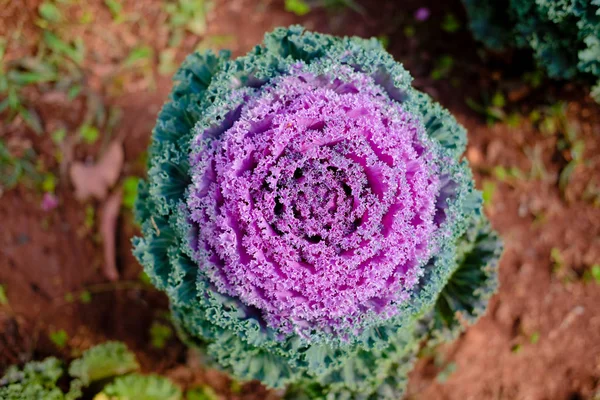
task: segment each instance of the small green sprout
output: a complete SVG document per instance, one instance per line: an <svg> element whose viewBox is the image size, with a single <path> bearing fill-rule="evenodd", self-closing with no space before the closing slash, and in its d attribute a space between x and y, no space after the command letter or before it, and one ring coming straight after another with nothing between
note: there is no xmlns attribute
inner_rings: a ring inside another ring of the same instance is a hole
<svg viewBox="0 0 600 400"><path fill-rule="evenodd" d="M87 205L85 208L84 226L89 230L91 230L94 226L96 217L95 214L95 208L91 205Z"/></svg>
<svg viewBox="0 0 600 400"><path fill-rule="evenodd" d="M7 296L6 293L5 285L1 284L0 285L0 305L3 306L7 306L9 305L9 301Z"/></svg>
<svg viewBox="0 0 600 400"><path fill-rule="evenodd" d="M600 264L596 264L591 267L591 274L597 284L600 284Z"/></svg>
<svg viewBox="0 0 600 400"><path fill-rule="evenodd" d="M553 271L557 271L563 268L564 266L564 260L560 250L556 247L552 247L550 255L550 258L553 264Z"/></svg>
<svg viewBox="0 0 600 400"><path fill-rule="evenodd" d="M50 340L59 348L61 348L61 349L65 347L68 341L69 337L67 333L64 329L60 329L60 330L50 332L49 335Z"/></svg>
<svg viewBox="0 0 600 400"><path fill-rule="evenodd" d="M542 117L541 113L539 110L535 109L531 111L529 115L529 119L532 123L536 123L539 122Z"/></svg>
<svg viewBox="0 0 600 400"><path fill-rule="evenodd" d="M85 290L81 292L79 296L79 299L81 303L86 304L90 303L92 299L92 295L90 291L89 290Z"/></svg>
<svg viewBox="0 0 600 400"><path fill-rule="evenodd" d="M443 79L448 77L454 65L454 59L449 55L444 55L437 60L434 68L431 73L431 79L438 80Z"/></svg>
<svg viewBox="0 0 600 400"><path fill-rule="evenodd" d="M516 128L520 125L521 121L521 117L518 113L514 112L512 112L507 116L506 121L507 125L511 128Z"/></svg>
<svg viewBox="0 0 600 400"><path fill-rule="evenodd" d="M500 108L504 108L506 105L506 100L503 93L501 91L497 91L492 98L491 102L494 107Z"/></svg>
<svg viewBox="0 0 600 400"><path fill-rule="evenodd" d="M235 41L235 37L230 35L212 35L207 37L200 42L197 47L197 51L203 51L210 50L217 51L229 45Z"/></svg>
<svg viewBox="0 0 600 400"><path fill-rule="evenodd" d="M526 178L525 174L517 167L513 166L509 167L500 166L496 166L493 170L493 175L500 181L505 182L525 180Z"/></svg>
<svg viewBox="0 0 600 400"><path fill-rule="evenodd" d="M89 144L93 144L98 140L99 136L99 131L96 127L86 124L85 124L80 127L79 132L80 137L85 143Z"/></svg>
<svg viewBox="0 0 600 400"><path fill-rule="evenodd" d="M141 271L138 276L138 280L144 284L147 285L151 285L152 283L149 276L143 271Z"/></svg>
<svg viewBox="0 0 600 400"><path fill-rule="evenodd" d="M72 44L66 42L50 31L44 31L43 36L43 40L48 47L57 54L66 56L78 65L82 65L86 51L84 43L82 38L75 38Z"/></svg>
<svg viewBox="0 0 600 400"><path fill-rule="evenodd" d="M443 21L442 22L441 26L443 30L449 33L453 33L458 31L461 27L461 23L460 22L454 14L450 13L446 14Z"/></svg>
<svg viewBox="0 0 600 400"><path fill-rule="evenodd" d="M487 208L491 207L492 205L493 198L496 191L496 185L493 181L489 180L484 180L483 185L482 195L484 206Z"/></svg>
<svg viewBox="0 0 600 400"><path fill-rule="evenodd" d="M69 100L73 100L78 97L82 90L82 86L78 84L73 84L67 91L67 95Z"/></svg>
<svg viewBox="0 0 600 400"><path fill-rule="evenodd" d="M81 15L78 20L79 23L83 25L87 25L92 23L94 20L94 14L93 12L89 10L85 10Z"/></svg>
<svg viewBox="0 0 600 400"><path fill-rule="evenodd" d="M381 35L377 37L382 46L387 49L388 48L390 43L390 39L388 35Z"/></svg>
<svg viewBox="0 0 600 400"><path fill-rule="evenodd" d="M42 183L42 191L50 193L54 193L56 188L56 182L57 180L55 175L51 173L47 173L49 174L45 174L44 179Z"/></svg>
<svg viewBox="0 0 600 400"><path fill-rule="evenodd" d="M440 383L444 384L457 369L457 366L455 362L450 362L440 371L436 377L436 380Z"/></svg>
<svg viewBox="0 0 600 400"><path fill-rule="evenodd" d="M120 0L104 0L104 4L106 5L110 12L115 22L121 22L123 19L122 11L123 7Z"/></svg>
<svg viewBox="0 0 600 400"><path fill-rule="evenodd" d="M49 1L44 1L39 5L38 10L40 17L47 21L51 23L57 23L62 21L63 16L59 8L53 3Z"/></svg>
<svg viewBox="0 0 600 400"><path fill-rule="evenodd" d="M151 62L154 55L154 50L150 46L146 45L142 45L132 49L130 53L124 61L124 65L127 69L135 66L139 66L146 65Z"/></svg>
<svg viewBox="0 0 600 400"><path fill-rule="evenodd" d="M140 179L139 177L131 176L125 178L123 182L123 205L129 209L133 209L134 204L137 197L137 190Z"/></svg>
<svg viewBox="0 0 600 400"><path fill-rule="evenodd" d="M488 95L484 93L482 97L483 99L483 104L480 104L468 96L465 100L468 107L477 112L485 116L488 124L490 126L499 121L504 121L506 118L506 112L502 108L498 107L493 104L493 99L490 100ZM496 103L498 104L501 102L500 97L496 97Z"/></svg>
<svg viewBox="0 0 600 400"><path fill-rule="evenodd" d="M239 394L242 393L243 388L243 384L239 381L236 379L232 379L230 385L230 391L235 394Z"/></svg>
<svg viewBox="0 0 600 400"><path fill-rule="evenodd" d="M168 325L155 321L151 326L150 331L151 343L153 348L160 349L164 348L166 344L170 339L173 335L173 329Z"/></svg>
<svg viewBox="0 0 600 400"><path fill-rule="evenodd" d="M53 142L58 145L59 144L63 143L66 137L66 133L67 133L65 128L59 128L51 133L51 137Z"/></svg>
<svg viewBox="0 0 600 400"><path fill-rule="evenodd" d="M586 283L592 282L592 281L599 285L600 285L600 264L595 264L588 268L590 269L585 271L583 277L583 281Z"/></svg>
<svg viewBox="0 0 600 400"><path fill-rule="evenodd" d="M206 18L211 2L204 0L172 0L165 2L165 10L170 16L168 24L172 31L172 36L182 36L178 34L183 28L196 35L204 35L207 29ZM173 46L177 43L170 43Z"/></svg>
<svg viewBox="0 0 600 400"><path fill-rule="evenodd" d="M219 400L220 398L216 393L213 388L207 385L202 385L202 386L194 388L186 392L186 396L187 400Z"/></svg>
<svg viewBox="0 0 600 400"><path fill-rule="evenodd" d="M534 89L539 87L542 83L545 75L543 70L539 69L530 72L526 72L523 76L523 81L529 84Z"/></svg>
<svg viewBox="0 0 600 400"><path fill-rule="evenodd" d="M177 66L175 62L176 49L172 48L169 48L164 50L159 53L159 61L158 70L159 74L164 75L171 75L177 70Z"/></svg>
<svg viewBox="0 0 600 400"><path fill-rule="evenodd" d="M298 16L303 16L309 13L311 9L310 5L304 0L285 0L285 10L289 12L293 13Z"/></svg>

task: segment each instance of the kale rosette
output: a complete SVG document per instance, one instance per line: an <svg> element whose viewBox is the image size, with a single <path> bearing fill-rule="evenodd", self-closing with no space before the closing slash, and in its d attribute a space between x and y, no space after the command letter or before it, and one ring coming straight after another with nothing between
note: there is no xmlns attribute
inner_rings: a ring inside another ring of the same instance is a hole
<svg viewBox="0 0 600 400"><path fill-rule="evenodd" d="M316 398L395 398L402 390L415 353L422 341L451 337L462 328L457 318L473 321L482 313L496 286L496 263L502 246L481 211L481 195L476 191L468 164L461 158L466 142L465 131L453 117L426 95L412 88L410 75L374 39L340 38L305 31L298 26L267 33L264 43L245 56L233 60L227 52L190 55L175 76L176 86L159 116L150 150L148 181L141 184L136 209L144 237L134 239L135 253L155 285L168 294L175 322L184 339L203 350L209 360L241 379L259 379L272 388L289 387L288 396Z"/></svg>

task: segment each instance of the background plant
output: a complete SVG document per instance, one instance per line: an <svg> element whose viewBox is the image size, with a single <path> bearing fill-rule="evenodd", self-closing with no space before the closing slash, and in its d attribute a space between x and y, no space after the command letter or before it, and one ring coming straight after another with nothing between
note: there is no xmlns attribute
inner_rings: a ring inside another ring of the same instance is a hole
<svg viewBox="0 0 600 400"><path fill-rule="evenodd" d="M139 373L140 367L135 355L122 342L106 342L88 349L80 357L73 360L67 368L63 362L51 356L42 361L30 361L22 367L11 366L0 380L0 397L4 400L29 400L33 399L54 400L74 400L93 396L93 400L182 400L186 398L190 400L216 400L216 395L210 390L203 387L193 388L184 395L183 391L168 378L158 375L143 375ZM67 391L62 390L66 385Z"/></svg>
<svg viewBox="0 0 600 400"><path fill-rule="evenodd" d="M494 49L500 49L512 46L524 48L531 48L539 65L545 69L550 77L565 79L580 77L591 81L596 80L596 84L592 89L592 96L600 103L600 0L567 0L563 1L545 0L519 0L495 1L463 0L471 21L470 25L475 37Z"/></svg>

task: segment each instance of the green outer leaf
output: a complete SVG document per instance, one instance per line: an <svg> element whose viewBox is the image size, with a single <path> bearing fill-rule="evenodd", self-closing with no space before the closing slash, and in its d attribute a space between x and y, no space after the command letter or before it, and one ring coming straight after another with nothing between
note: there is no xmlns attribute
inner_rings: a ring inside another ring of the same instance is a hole
<svg viewBox="0 0 600 400"><path fill-rule="evenodd" d="M490 224L484 217L473 220L468 230L459 240L458 248L457 267L442 291L436 302L433 315L423 319L430 324L429 330L434 339L430 344L454 339L462 330L461 321L473 324L485 313L488 302L492 295L497 291L499 282L497 276L498 262L503 249L503 245L498 236L491 228Z"/></svg>

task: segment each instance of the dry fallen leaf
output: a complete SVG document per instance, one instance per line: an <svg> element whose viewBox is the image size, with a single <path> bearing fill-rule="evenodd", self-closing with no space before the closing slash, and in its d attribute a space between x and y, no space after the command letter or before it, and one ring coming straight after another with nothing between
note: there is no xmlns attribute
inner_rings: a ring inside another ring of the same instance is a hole
<svg viewBox="0 0 600 400"><path fill-rule="evenodd" d="M116 264L116 228L122 200L122 191L120 188L108 197L108 198L102 206L100 220L100 233L102 238L104 251L104 261L102 270L106 278L112 281L118 280L119 276Z"/></svg>
<svg viewBox="0 0 600 400"><path fill-rule="evenodd" d="M108 147L105 153L95 165L87 165L81 162L74 162L70 169L70 174L71 180L75 188L75 197L80 200L85 200L90 197L94 197L101 201L106 197L109 189L115 184L119 177L123 165L124 157L124 153L121 143L117 142L112 142Z"/></svg>

